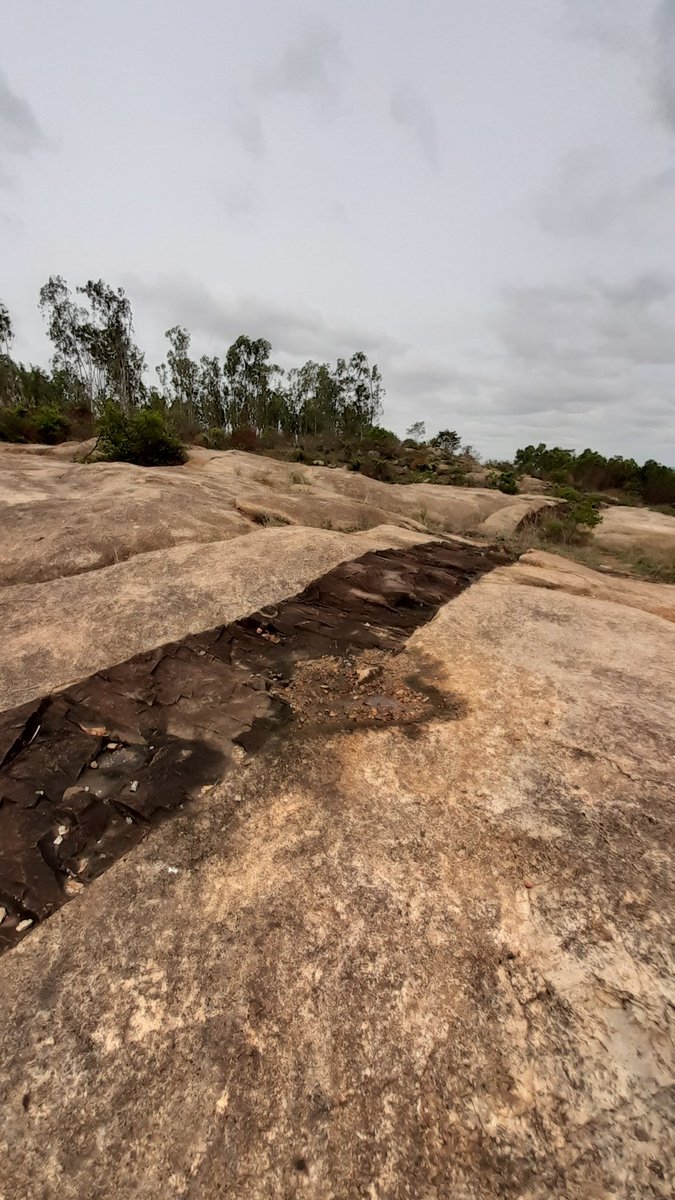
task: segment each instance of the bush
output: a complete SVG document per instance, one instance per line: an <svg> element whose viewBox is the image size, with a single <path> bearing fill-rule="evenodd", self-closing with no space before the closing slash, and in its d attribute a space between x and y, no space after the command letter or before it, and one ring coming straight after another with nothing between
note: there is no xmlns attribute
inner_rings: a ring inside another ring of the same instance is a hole
<svg viewBox="0 0 675 1200"><path fill-rule="evenodd" d="M394 433L379 426L372 426L364 431L361 440L363 447L368 450L376 449L383 458L394 458L400 446L399 440Z"/></svg>
<svg viewBox="0 0 675 1200"><path fill-rule="evenodd" d="M69 432L70 422L67 416L54 404L45 404L34 408L18 405L7 408L0 408L0 441L19 443L36 442L54 444L64 440Z"/></svg>
<svg viewBox="0 0 675 1200"><path fill-rule="evenodd" d="M25 414L25 410L18 407L0 408L0 441L16 443L25 442L29 440L27 436Z"/></svg>
<svg viewBox="0 0 675 1200"><path fill-rule="evenodd" d="M69 421L62 411L54 404L46 404L35 409L31 416L41 442L49 444L55 444L65 439L69 430Z"/></svg>
<svg viewBox="0 0 675 1200"><path fill-rule="evenodd" d="M519 490L517 481L514 471L505 470L498 476L497 483L498 488L502 493L512 495L518 494Z"/></svg>
<svg viewBox="0 0 675 1200"><path fill-rule="evenodd" d="M259 444L258 437L255 430L249 427L242 427L232 431L230 438L230 444L231 448L250 453L255 453L259 448Z"/></svg>
<svg viewBox="0 0 675 1200"><path fill-rule="evenodd" d="M583 545L588 542L591 530L602 520L598 503L587 497L581 497L579 500L565 503L564 508L557 511L555 516L544 515L541 527L542 538L546 541L554 544ZM540 512L545 514L549 511L545 509Z"/></svg>
<svg viewBox="0 0 675 1200"><path fill-rule="evenodd" d="M207 448L215 450L222 451L228 448L228 438L224 429L220 427L214 427L207 430L203 437L203 443Z"/></svg>
<svg viewBox="0 0 675 1200"><path fill-rule="evenodd" d="M384 459L379 457L374 459L367 459L361 466L361 471L366 477L383 482L391 482L392 476L392 472L390 464Z"/></svg>
<svg viewBox="0 0 675 1200"><path fill-rule="evenodd" d="M110 402L104 408L98 424L98 457L108 461L121 461L143 466L179 465L187 460L187 450L175 431L167 414L157 409L144 408L125 414L118 404Z"/></svg>

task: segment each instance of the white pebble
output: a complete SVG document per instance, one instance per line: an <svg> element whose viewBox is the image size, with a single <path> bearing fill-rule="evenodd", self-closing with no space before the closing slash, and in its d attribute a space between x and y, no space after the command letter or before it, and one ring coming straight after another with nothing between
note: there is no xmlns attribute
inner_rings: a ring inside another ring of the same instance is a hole
<svg viewBox="0 0 675 1200"><path fill-rule="evenodd" d="M17 932L21 932L31 927L33 923L32 919L24 919L17 924L16 929Z"/></svg>

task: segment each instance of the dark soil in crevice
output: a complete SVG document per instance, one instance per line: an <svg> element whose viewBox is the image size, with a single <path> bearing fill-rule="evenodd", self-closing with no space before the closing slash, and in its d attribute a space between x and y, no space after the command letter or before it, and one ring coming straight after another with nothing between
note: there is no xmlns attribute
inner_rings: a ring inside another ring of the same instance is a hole
<svg viewBox="0 0 675 1200"><path fill-rule="evenodd" d="M264 746L291 721L310 738L328 730L398 725L407 737L429 719L461 717L461 705L433 686L432 671L408 675L396 668L396 657L413 631L433 618L438 608L495 566L511 560L505 551L435 542L406 549L374 552L336 567L297 596L240 621L182 639L98 673L64 691L0 714L0 910L0 951L11 946L116 861L173 810Z"/></svg>

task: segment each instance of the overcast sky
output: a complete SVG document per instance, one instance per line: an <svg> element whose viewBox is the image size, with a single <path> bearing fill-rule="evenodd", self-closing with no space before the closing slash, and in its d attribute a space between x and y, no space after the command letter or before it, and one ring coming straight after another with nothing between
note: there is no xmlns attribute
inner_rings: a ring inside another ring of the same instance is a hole
<svg viewBox="0 0 675 1200"><path fill-rule="evenodd" d="M365 349L383 370L387 392L385 423L399 431L423 418L430 433L449 425L488 455L511 455L518 445L541 441L675 462L675 0L341 0L246 0L6 0L0 15L0 292L14 319L17 357L46 364L50 352L36 304L39 287L51 273L62 273L72 285L101 277L129 291L139 340L152 367L164 356L164 329L178 322L191 328L196 352L221 353L239 332L268 338L281 365Z"/></svg>

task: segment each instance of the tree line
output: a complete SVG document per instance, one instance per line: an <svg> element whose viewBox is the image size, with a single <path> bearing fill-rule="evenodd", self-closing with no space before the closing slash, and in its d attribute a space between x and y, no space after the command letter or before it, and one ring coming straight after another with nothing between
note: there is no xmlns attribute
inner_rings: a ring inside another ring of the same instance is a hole
<svg viewBox="0 0 675 1200"><path fill-rule="evenodd" d="M382 413L384 389L380 371L361 350L338 360L335 365L311 360L286 372L273 362L271 342L242 334L228 348L223 358L204 355L198 360L191 355L191 332L179 325L167 330L167 359L157 368L157 385L146 384L146 359L134 340L132 307L124 289L111 287L102 280L90 281L71 292L65 280L56 274L40 289L39 304L53 348L51 372L15 363L10 354L13 332L9 310L0 302L0 406L86 412L95 420L109 403L117 404L125 415L145 406L163 409L179 420L186 433L215 429L228 433L247 428L259 436L271 431L294 438L306 435L344 437L359 436L364 430L378 424Z"/></svg>
<svg viewBox="0 0 675 1200"><path fill-rule="evenodd" d="M251 450L267 437L298 443L307 438L332 440L334 445L363 442L365 455L352 455L353 468L374 472L377 478L391 477L384 460L397 458L408 447L424 447L455 461L462 441L455 430L444 430L428 440L423 420L411 425L406 443L380 427L385 389L380 372L361 350L332 364L310 360L285 372L273 361L270 341L241 334L222 356L192 356L190 331L179 324L166 331L166 360L156 368L157 384L147 383L145 355L135 342L132 307L124 290L92 279L72 292L63 277L55 275L40 289L39 304L53 348L50 371L16 362L12 357L13 327L8 309L0 301L0 440L56 442L67 436L88 437L95 427L115 428L118 440L133 418L137 435L145 438L150 427L160 434L159 417L167 417L184 441L204 440L217 448L230 443ZM642 465L618 455L608 458L590 449L577 452L543 444L518 449L513 463L497 463L504 488L516 489L516 475L532 474L560 486L574 486L589 492L617 492L652 505L675 506L675 470L651 459ZM405 474L405 481L418 477L425 468L424 456ZM462 448L464 460L478 459L475 451L467 445ZM445 481L462 482L459 464L455 475Z"/></svg>
<svg viewBox="0 0 675 1200"><path fill-rule="evenodd" d="M562 486L571 485L587 492L607 493L620 492L630 497L640 498L645 504L671 506L675 505L675 470L654 460L648 460L641 465L634 459L617 456L608 457L588 448L577 454L574 450L552 447L541 443L537 446L530 445L517 451L514 460L514 467L519 474L529 474Z"/></svg>

